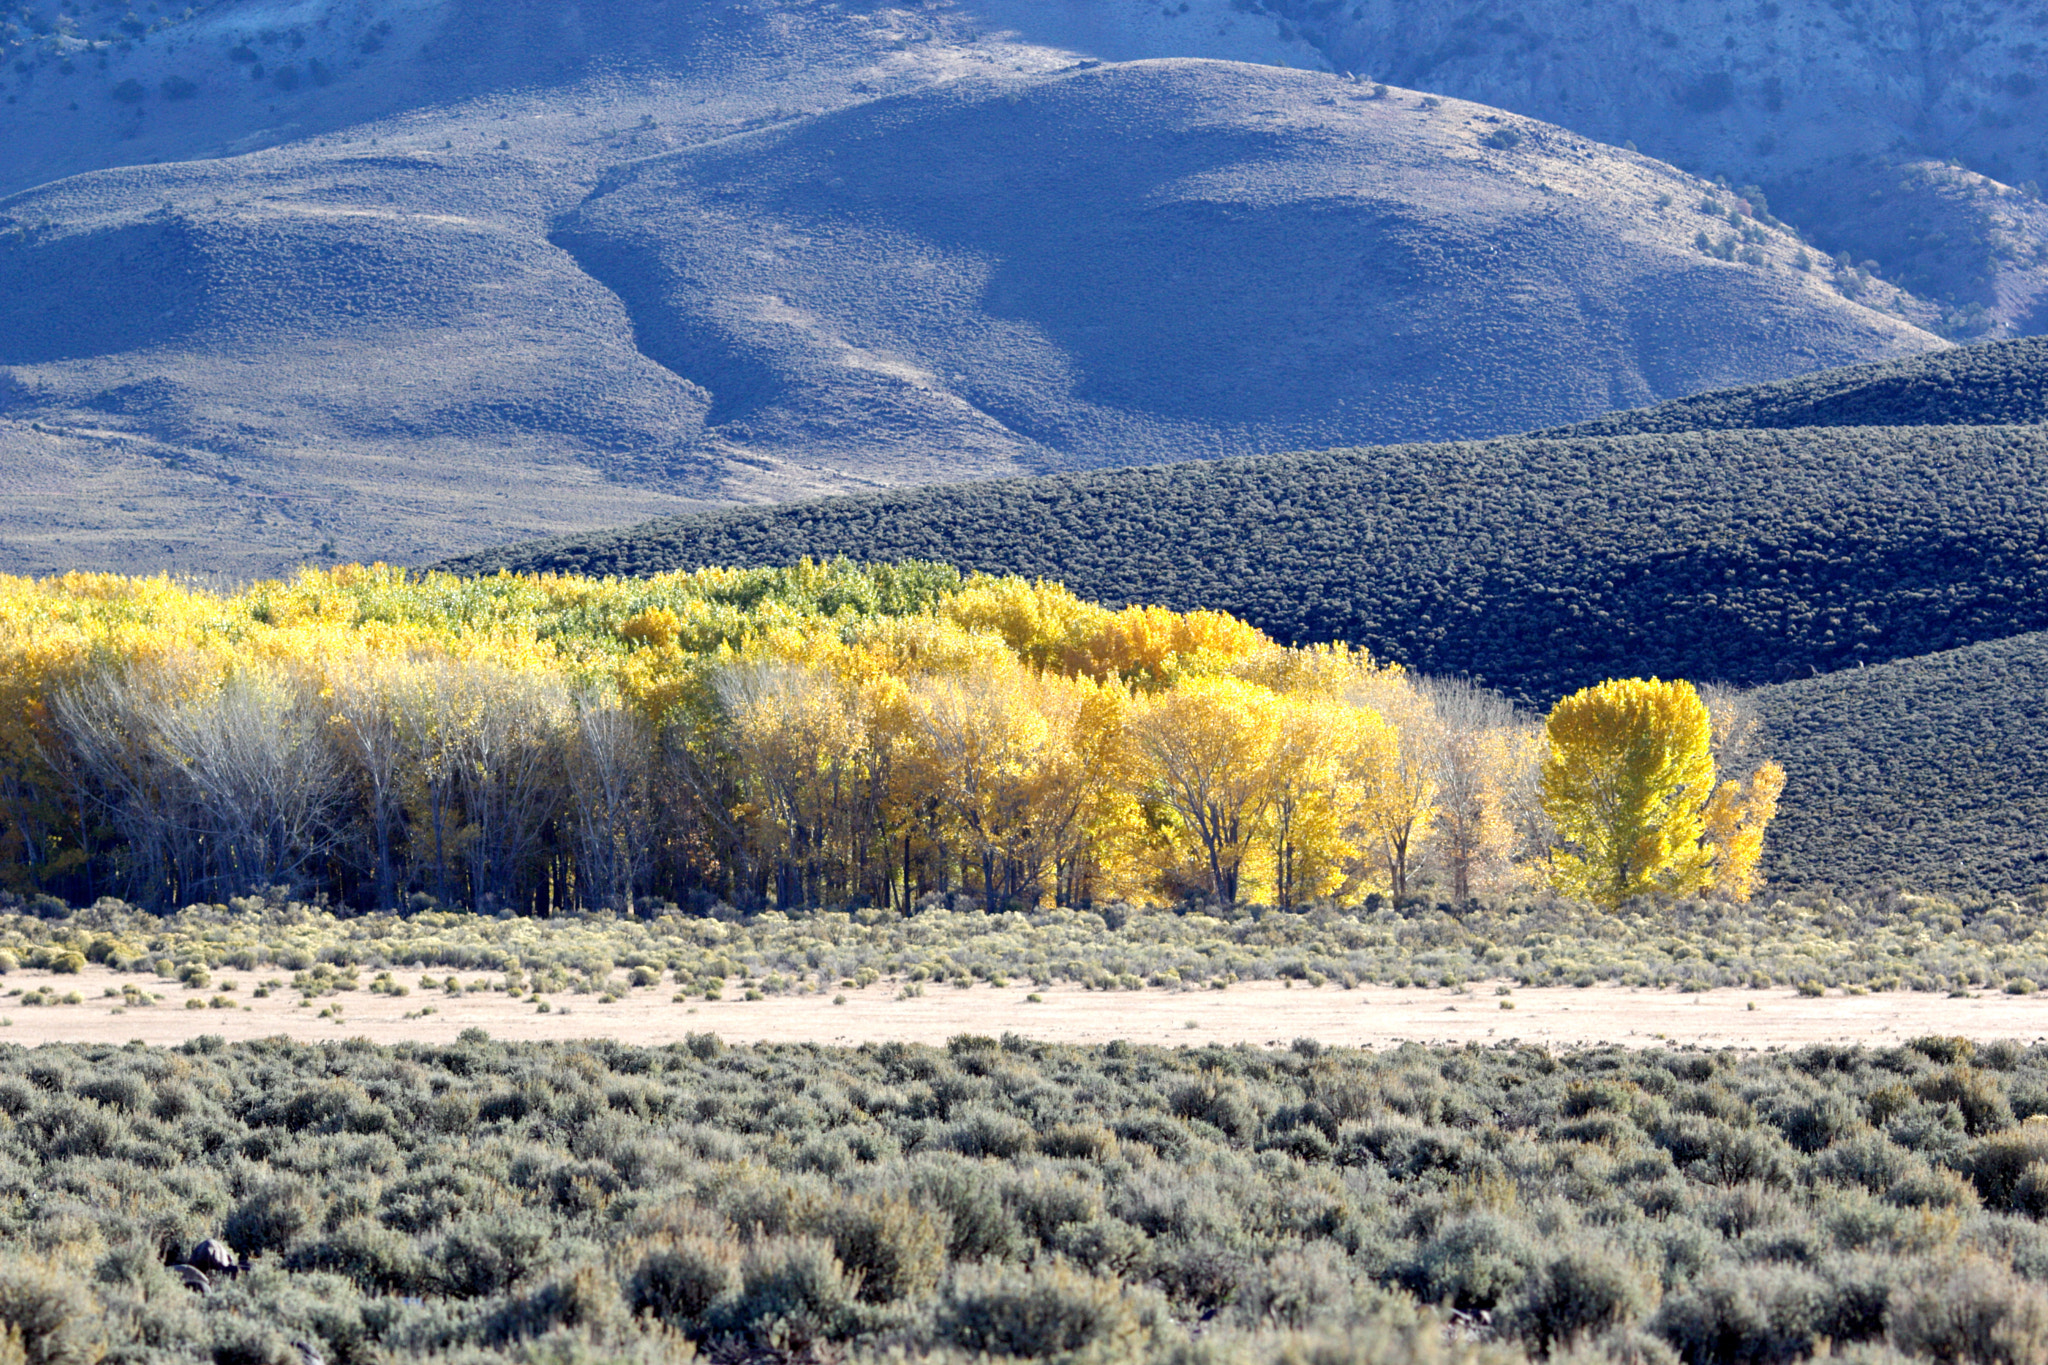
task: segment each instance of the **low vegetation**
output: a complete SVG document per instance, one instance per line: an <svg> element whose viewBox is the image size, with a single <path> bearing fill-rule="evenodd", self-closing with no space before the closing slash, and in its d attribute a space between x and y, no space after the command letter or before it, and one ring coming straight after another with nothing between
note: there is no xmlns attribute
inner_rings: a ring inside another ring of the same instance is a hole
<svg viewBox="0 0 2048 1365"><path fill-rule="evenodd" d="M154 916L112 900L75 912L50 899L0 915L0 969L55 973L55 988L7 986L5 1008L58 1003L90 963L137 979L124 1008L178 1007L182 1000L288 990L310 1000L356 992L492 991L541 1002L551 995L653 992L685 1009L693 999L836 993L848 984L911 991L1073 983L1101 990L1223 991L1243 982L1280 980L1305 989L1456 987L1491 980L1523 987L1608 984L1688 990L1798 987L1809 991L2031 992L2048 988L2048 937L2039 899L1882 896L1852 900L1805 895L1742 906L1699 900L1598 911L1563 901L1394 907L1377 897L1354 909L1276 910L1243 906L1196 912L1127 905L987 914L969 898L930 897L910 916L884 911L695 915L673 907L649 916L490 917L458 912L339 916L317 907L253 898Z"/></svg>
<svg viewBox="0 0 2048 1365"><path fill-rule="evenodd" d="M1943 351L1894 361L1832 369L1786 381L1716 391L1635 410L1614 413L1549 434L1583 436L1745 429L2038 424L2048 420L2048 341L2036 337Z"/></svg>
<svg viewBox="0 0 2048 1365"><path fill-rule="evenodd" d="M547 541L450 562L458 571L533 570L642 574L715 564L772 565L840 553L860 559L942 558L968 571L1056 578L1090 601L1224 610L1284 642L1343 641L1423 673L1469 677L1538 705L1608 677L1653 675L1748 686L1899 659L2048 627L2048 427L1952 426L1743 431L1539 439L1326 452L904 491L656 522L627 531Z"/></svg>
<svg viewBox="0 0 2048 1365"><path fill-rule="evenodd" d="M1298 1042L1290 1050L1082 1048L963 1036L944 1047L725 1047L707 1034L669 1048L496 1043L474 1030L452 1046L196 1042L176 1049L57 1047L0 1053L0 1318L25 1361L602 1361L856 1357L1201 1362L1750 1362L1803 1360L2037 1362L2048 1344L2048 1051L1935 1037L1887 1050L1824 1047L1787 1055L1407 1047L1374 1056Z"/></svg>
<svg viewBox="0 0 2048 1365"><path fill-rule="evenodd" d="M1856 669L1759 690L1748 698L1775 754L1797 778L1772 829L1763 867L1768 877L1804 886L1830 884L1843 890L1906 886L1945 894L1984 888L2026 893L2048 884L2048 852L2040 833L2048 824L2048 706L2044 706L2044 680L2048 680L2048 634L2034 633L1878 667Z"/></svg>

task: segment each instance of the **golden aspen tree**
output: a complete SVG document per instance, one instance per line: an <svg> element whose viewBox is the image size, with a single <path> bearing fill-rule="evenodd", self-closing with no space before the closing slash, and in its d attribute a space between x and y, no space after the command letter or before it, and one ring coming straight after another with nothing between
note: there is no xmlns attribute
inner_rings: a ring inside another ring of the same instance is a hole
<svg viewBox="0 0 2048 1365"><path fill-rule="evenodd" d="M1716 791L1703 816L1703 845L1713 856L1709 890L1738 903L1748 903L1761 883L1759 868L1765 830L1774 817L1787 778L1784 769L1776 761L1766 759L1745 782L1727 781Z"/></svg>
<svg viewBox="0 0 2048 1365"><path fill-rule="evenodd" d="M853 696L825 671L764 660L730 662L716 672L713 682L752 803L764 853L772 853L775 865L777 904L788 909L815 902L830 873L836 833L843 827L845 807L865 786L865 771L869 758L866 726Z"/></svg>
<svg viewBox="0 0 2048 1365"><path fill-rule="evenodd" d="M1559 890L1610 907L1640 895L1681 895L1702 889L1711 876L1711 853L1702 847L1703 811L1714 789L1710 715L1694 686L1683 681L1628 679L1607 681L1561 699L1546 720L1547 751L1542 774L1543 805L1565 846L1552 851L1552 877Z"/></svg>
<svg viewBox="0 0 2048 1365"><path fill-rule="evenodd" d="M1385 726L1376 713L1319 696L1282 696L1280 704L1273 801L1268 817L1274 900L1283 908L1292 908L1317 897L1339 891L1346 882L1346 865L1354 858L1360 793L1355 770L1366 732L1376 733Z"/></svg>
<svg viewBox="0 0 2048 1365"><path fill-rule="evenodd" d="M1009 668L976 675L917 679L910 689L908 779L938 800L978 865L985 907L994 914L1011 898L1036 905L1050 872L1068 848L1100 776L1080 747L1086 684L1028 671L1013 663Z"/></svg>
<svg viewBox="0 0 2048 1365"><path fill-rule="evenodd" d="M1275 794L1276 765L1279 758L1280 708L1277 697L1265 689L1229 677L1187 679L1172 689L1139 699L1131 714L1128 733L1140 762L1136 773L1147 791L1198 849L1210 894L1227 905L1237 901L1245 861L1255 846Z"/></svg>

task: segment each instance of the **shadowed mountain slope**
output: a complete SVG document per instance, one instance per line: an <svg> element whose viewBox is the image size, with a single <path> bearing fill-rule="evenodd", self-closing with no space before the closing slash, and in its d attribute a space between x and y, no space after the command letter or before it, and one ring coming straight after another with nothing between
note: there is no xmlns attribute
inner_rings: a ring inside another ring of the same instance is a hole
<svg viewBox="0 0 2048 1365"><path fill-rule="evenodd" d="M2048 427L2022 426L1744 431L1386 447L907 491L652 523L626 532L518 546L452 562L459 571L554 568L629 574L701 565L789 564L803 555L943 559L967 569L1058 578L1089 599L1228 609L1289 642L1347 640L1426 672L1466 674L1538 703L1602 677L1653 673L1750 686L2048 628Z"/></svg>
<svg viewBox="0 0 2048 1365"><path fill-rule="evenodd" d="M1374 441L1494 435L1725 384L1741 373L1794 373L1867 355L1930 350L1930 337L1842 298L1816 274L1798 272L1796 239L1763 231L1752 263L1719 260L1696 247L1698 185L1651 161L1477 107L1266 67L1158 60L1015 81L965 81L658 158L624 170L563 223L553 238L625 301L645 352L713 395L707 422L730 437L788 455L803 449L861 468L960 459L964 475L997 456L1051 470Z"/></svg>
<svg viewBox="0 0 2048 1365"><path fill-rule="evenodd" d="M1784 883L1830 883L1844 890L1893 886L1932 891L2029 891L2048 882L2048 634L2033 634L1762 689L1753 696L1768 737L1765 746L1793 774L1767 852L1766 873Z"/></svg>
<svg viewBox="0 0 2048 1365"><path fill-rule="evenodd" d="M0 568L18 571L88 566L272 572L309 556L416 560L518 538L662 513L889 486L1411 437L1492 434L1725 384L1944 344L1798 270L1795 239L1758 230L1747 261L1703 254L1681 201L1707 188L1653 162L1482 109L1307 73L1197 61L1042 71L1053 55L1000 39L904 51L872 15L846 15L833 63L813 62L821 39L758 22L678 76L490 99L225 160L96 171L0 202Z"/></svg>
<svg viewBox="0 0 2048 1365"><path fill-rule="evenodd" d="M1957 349L1895 361L1847 367L1779 382L1705 393L1638 410L1617 412L1544 435L1612 435L1684 431L1842 426L1923 426L2025 424L2048 421L2048 338L2032 338Z"/></svg>

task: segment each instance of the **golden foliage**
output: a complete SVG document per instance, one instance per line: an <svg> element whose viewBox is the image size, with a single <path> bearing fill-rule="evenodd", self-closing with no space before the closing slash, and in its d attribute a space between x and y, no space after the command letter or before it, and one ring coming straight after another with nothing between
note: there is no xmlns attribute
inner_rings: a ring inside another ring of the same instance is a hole
<svg viewBox="0 0 2048 1365"><path fill-rule="evenodd" d="M431 902L541 911L710 895L748 906L880 902L905 908L931 894L973 896L989 911L1122 895L1305 902L1415 891L1418 878L1442 877L1457 898L1509 884L1547 849L1529 726L1508 707L1414 679L1345 646L1284 647L1225 613L1091 605L1054 583L958 575L944 566L804 564L781 570L706 570L631 581L550 575L461 579L376 565L317 570L219 595L159 577L0 578L0 873L16 891L114 889L153 905L245 894L269 879L370 909ZM1601 765L1560 708L1549 752L1586 801L1624 801L1601 783L1683 787L1675 820L1639 819L1627 872L1580 876L1584 895L1714 888L1746 897L1783 775L1772 764L1714 794L1697 776ZM1591 828L1575 814L1557 821L1582 861L1595 865Z"/></svg>

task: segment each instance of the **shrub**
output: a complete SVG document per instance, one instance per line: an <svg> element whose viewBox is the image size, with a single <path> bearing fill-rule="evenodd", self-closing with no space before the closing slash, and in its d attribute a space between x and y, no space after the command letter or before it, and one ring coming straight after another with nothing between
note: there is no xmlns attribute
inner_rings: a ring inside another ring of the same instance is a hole
<svg viewBox="0 0 2048 1365"><path fill-rule="evenodd" d="M817 1221L816 1230L830 1241L838 1261L858 1279L860 1299L883 1305L926 1296L935 1288L944 1269L951 1228L946 1213L916 1204L899 1194L845 1200L831 1208Z"/></svg>
<svg viewBox="0 0 2048 1365"><path fill-rule="evenodd" d="M1095 1219L1102 1211L1102 1195L1098 1187L1085 1183L1066 1172L1039 1170L1007 1183L1005 1201L1027 1236L1048 1245L1063 1225Z"/></svg>
<svg viewBox="0 0 2048 1365"><path fill-rule="evenodd" d="M300 1246L285 1259L288 1268L299 1271L316 1270L339 1274L366 1292L384 1294L419 1294L433 1289L435 1280L413 1239L391 1229L363 1220L354 1220L315 1242Z"/></svg>
<svg viewBox="0 0 2048 1365"><path fill-rule="evenodd" d="M1532 1273L1504 1319L1504 1328L1547 1352L1555 1346L1629 1324L1644 1314L1654 1303L1655 1282L1642 1269L1606 1248L1576 1244L1547 1259Z"/></svg>
<svg viewBox="0 0 2048 1365"><path fill-rule="evenodd" d="M1426 1303L1448 1302L1461 1309L1491 1309L1521 1288L1538 1256L1522 1228L1497 1214L1481 1213L1447 1224L1422 1246L1408 1277L1409 1285Z"/></svg>
<svg viewBox="0 0 2048 1365"><path fill-rule="evenodd" d="M1975 1045L1970 1039L1958 1036L1927 1035L1909 1040L1905 1046L1940 1065L1949 1066L1966 1065L1975 1056Z"/></svg>
<svg viewBox="0 0 2048 1365"><path fill-rule="evenodd" d="M739 1254L731 1242L699 1237L687 1237L652 1246L643 1253L628 1277L625 1298L632 1312L687 1330L697 1327L735 1287L738 1281Z"/></svg>
<svg viewBox="0 0 2048 1365"><path fill-rule="evenodd" d="M2023 1185L2031 1191L2039 1179L2031 1174L2035 1166L2048 1161L2048 1119L2030 1119L2026 1124L1980 1139L1967 1150L1964 1157L1965 1168L1985 1202L1995 1209L2015 1210Z"/></svg>
<svg viewBox="0 0 2048 1365"><path fill-rule="evenodd" d="M314 1219L313 1197L302 1181L288 1177L276 1177L261 1182L236 1207L223 1224L223 1234L228 1243L247 1255L283 1251L296 1241Z"/></svg>
<svg viewBox="0 0 2048 1365"><path fill-rule="evenodd" d="M989 1157L1008 1160L1031 1150L1035 1143L1035 1135L1030 1126L1020 1119L977 1103L963 1108L957 1120L949 1126L943 1139L945 1147L971 1157Z"/></svg>
<svg viewBox="0 0 2048 1365"><path fill-rule="evenodd" d="M968 1261L1016 1256L1022 1249L1023 1237L1019 1224L1004 1203L999 1184L992 1171L956 1161L922 1161L912 1170L909 1190L913 1200L944 1215L950 1229L947 1251L952 1259Z"/></svg>
<svg viewBox="0 0 2048 1365"><path fill-rule="evenodd" d="M2048 1357L2048 1297L2040 1287L2021 1281L2005 1267L1980 1257L1971 1257L1901 1288L1890 1300L1889 1321L1892 1341L1908 1354L1944 1361L1968 1361L1988 1365L2036 1365Z"/></svg>
<svg viewBox="0 0 2048 1365"><path fill-rule="evenodd" d="M1096 1273L1128 1277L1136 1275L1148 1259L1150 1244L1143 1233L1120 1219L1102 1216L1061 1226L1048 1242L1051 1248L1072 1262Z"/></svg>
<svg viewBox="0 0 2048 1365"><path fill-rule="evenodd" d="M1115 1135L1099 1123L1090 1124L1060 1123L1040 1133L1037 1140L1038 1150L1049 1156L1099 1162L1113 1154L1117 1141Z"/></svg>
<svg viewBox="0 0 2048 1365"><path fill-rule="evenodd" d="M1913 1088L1920 1099L1931 1104L1953 1103L1962 1114L1966 1130L1973 1137L2011 1127L2016 1120L1995 1074L1960 1065L1947 1068L1917 1082Z"/></svg>
<svg viewBox="0 0 2048 1365"><path fill-rule="evenodd" d="M992 1355L1039 1358L1077 1355L1085 1351L1098 1359L1114 1359L1138 1352L1150 1334L1135 1297L1116 1281L1098 1278L1058 1261L1046 1261L1027 1270L1004 1268L963 1271L948 1288L940 1305L936 1330L941 1338L965 1349Z"/></svg>
<svg viewBox="0 0 2048 1365"><path fill-rule="evenodd" d="M1829 1183L1859 1186L1873 1193L1882 1194L1908 1175L1925 1171L1926 1165L1922 1159L1896 1146L1880 1133L1865 1131L1840 1140L1821 1153L1812 1167L1816 1178Z"/></svg>
<svg viewBox="0 0 2048 1365"><path fill-rule="evenodd" d="M1777 1186L1789 1185L1793 1165L1785 1143L1774 1135L1751 1128L1738 1128L1725 1121L1690 1115L1675 1115L1657 1128L1655 1140L1667 1149L1677 1166L1704 1182L1726 1185L1749 1183Z"/></svg>
<svg viewBox="0 0 2048 1365"><path fill-rule="evenodd" d="M1715 1270L1667 1298L1652 1323L1653 1330L1672 1344L1688 1364L1766 1365L1800 1359L1811 1354L1822 1333L1830 1303L1828 1287L1809 1271L1778 1265L1755 1265Z"/></svg>
<svg viewBox="0 0 2048 1365"><path fill-rule="evenodd" d="M549 1225L536 1215L522 1211L468 1218L450 1228L429 1254L430 1263L437 1269L442 1292L458 1298L484 1298L504 1292L541 1264L552 1237Z"/></svg>
<svg viewBox="0 0 2048 1365"><path fill-rule="evenodd" d="M105 1348L101 1311L76 1280L52 1267L10 1257L0 1260L0 1325L18 1336L19 1348L27 1365L95 1365Z"/></svg>
<svg viewBox="0 0 2048 1365"><path fill-rule="evenodd" d="M740 1261L740 1289L718 1311L718 1325L777 1351L803 1352L821 1343L845 1339L856 1330L861 1320L856 1305L858 1282L847 1274L825 1241L806 1238L767 1238L748 1247Z"/></svg>
<svg viewBox="0 0 2048 1365"><path fill-rule="evenodd" d="M1777 1125L1789 1143L1802 1153L1820 1152L1865 1126L1860 1108L1852 1100L1835 1091L1829 1091L1792 1105L1779 1117Z"/></svg>

